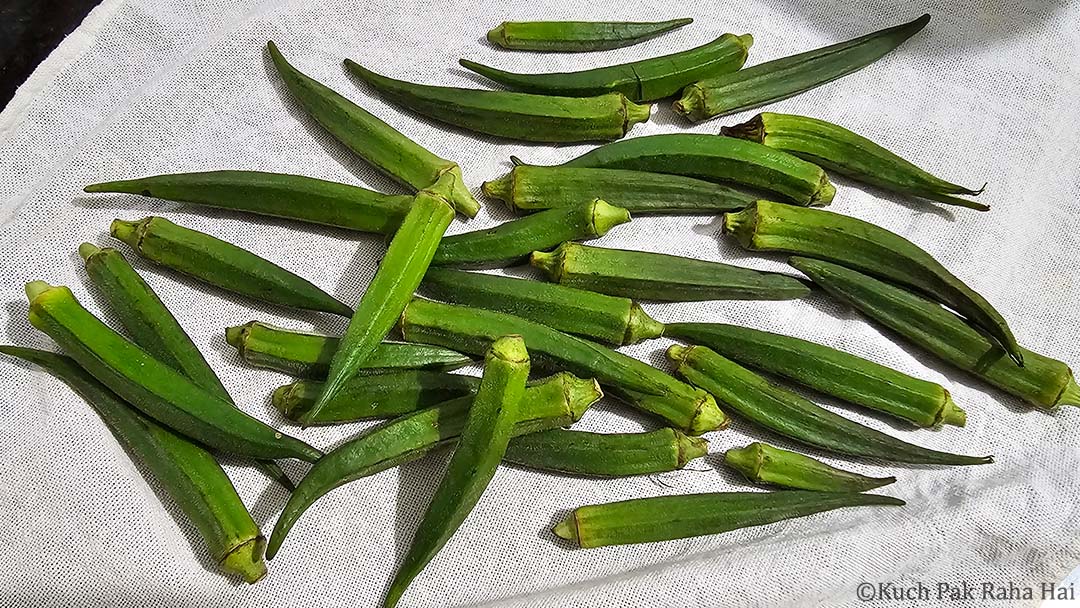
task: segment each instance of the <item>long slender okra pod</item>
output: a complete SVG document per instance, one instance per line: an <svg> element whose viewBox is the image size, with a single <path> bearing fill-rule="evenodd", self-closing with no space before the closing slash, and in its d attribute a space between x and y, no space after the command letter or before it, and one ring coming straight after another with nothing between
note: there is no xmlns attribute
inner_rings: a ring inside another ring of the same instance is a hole
<svg viewBox="0 0 1080 608"><path fill-rule="evenodd" d="M923 464L962 465L992 463L992 457L964 456L927 449L903 441L832 413L794 393L769 383L766 379L702 346L689 347L674 345L668 349L668 357L677 364L677 373L691 383L704 389L752 422L802 443L838 453L879 459L884 461Z"/></svg>
<svg viewBox="0 0 1080 608"><path fill-rule="evenodd" d="M430 296L448 302L503 312L536 322L558 330L618 345L631 344L641 340L662 336L665 326L653 319L630 299L610 296L550 283L494 275L435 268L428 270L420 290Z"/></svg>
<svg viewBox="0 0 1080 608"><path fill-rule="evenodd" d="M983 192L948 182L929 173L872 141L838 125L822 120L789 114L761 113L746 123L720 129L722 135L750 140L787 152L852 179L891 191L983 211L990 210L988 205L954 196L957 194L977 195Z"/></svg>
<svg viewBox="0 0 1080 608"><path fill-rule="evenodd" d="M636 124L649 120L651 106L635 104L618 92L586 97L568 97L426 85L393 79L380 75L346 59L345 64L348 70L394 103L434 119L473 131L516 140L561 143L620 139Z"/></svg>
<svg viewBox="0 0 1080 608"><path fill-rule="evenodd" d="M805 490L833 492L862 492L895 483L896 477L873 478L835 468L807 456L761 443L755 442L741 448L729 449L724 456L724 463L738 471L752 482Z"/></svg>
<svg viewBox="0 0 1080 608"><path fill-rule="evenodd" d="M514 433L514 426L522 411L525 386L530 367L524 340L519 336L505 336L495 341L486 355L483 376L453 455L417 530L410 547L389 588L384 606L393 608L410 584L451 538L477 503L493 476Z"/></svg>
<svg viewBox="0 0 1080 608"><path fill-rule="evenodd" d="M37 364L68 385L93 408L128 452L144 463L198 531L216 564L225 572L239 576L249 583L255 583L266 574L263 553L266 542L222 468L207 451L193 442L157 424L133 409L69 358L45 351L0 345L0 352Z"/></svg>
<svg viewBox="0 0 1080 608"><path fill-rule="evenodd" d="M947 390L939 384L919 379L854 355L806 340L732 325L703 323L678 323L666 326L666 335L709 347L721 355L744 365L782 376L831 396L903 419L922 427L929 428L943 423L964 427L967 414L953 402Z"/></svg>
<svg viewBox="0 0 1080 608"><path fill-rule="evenodd" d="M823 210L797 208L767 201L759 201L743 211L725 214L723 230L732 234L745 249L756 251L783 251L800 256L831 261L917 290L927 296L951 307L994 336L1018 364L1023 365L1023 355L1007 323L994 307L925 251L900 235L859 219Z"/></svg>
<svg viewBox="0 0 1080 608"><path fill-rule="evenodd" d="M445 174L452 174L457 178L450 183L452 189L449 198L456 211L473 218L479 210L479 205L466 186L457 163L441 158L414 142L386 123L334 91L302 73L287 62L273 42L269 41L267 46L270 56L286 86L311 117L326 129L337 140L380 170L416 191L430 187Z"/></svg>
<svg viewBox="0 0 1080 608"><path fill-rule="evenodd" d="M151 418L209 447L234 454L260 459L296 458L314 463L322 454L301 440L284 435L195 384L184 375L156 359L112 330L81 306L67 287L54 287L37 280L25 286L30 302L29 319L32 325L52 337L66 352L99 381Z"/></svg>
<svg viewBox="0 0 1080 608"><path fill-rule="evenodd" d="M599 199L573 206L552 209L507 222L490 229L453 235L443 239L432 260L432 265L478 268L504 267L526 262L533 250L545 250L569 241L597 238L604 235L613 227L630 221L630 215L625 209L610 205Z"/></svg>
<svg viewBox="0 0 1080 608"><path fill-rule="evenodd" d="M838 44L752 66L734 73L722 75L694 83L683 90L682 97L672 105L675 112L695 121L749 109L791 97L859 70L884 56L923 29L930 19L928 14L911 22L879 31Z"/></svg>
<svg viewBox="0 0 1080 608"><path fill-rule="evenodd" d="M681 495L636 499L612 503L579 507L552 529L556 535L582 548L655 542L721 533L746 527L757 526L845 507L866 506L904 506L904 501L892 497L872 494L819 492L793 490L784 492L736 492Z"/></svg>
<svg viewBox="0 0 1080 608"><path fill-rule="evenodd" d="M366 232L390 234L398 227L413 197L407 195L388 195L355 186L302 176L262 172L225 170L208 172L169 174L94 184L85 187L84 192L127 193L181 202L284 218Z"/></svg>
<svg viewBox="0 0 1080 608"><path fill-rule="evenodd" d="M658 22L607 22L561 21L504 22L487 33L487 41L506 49L554 52L580 52L606 50L628 46L644 41L693 22L690 17Z"/></svg>
<svg viewBox="0 0 1080 608"><path fill-rule="evenodd" d="M299 518L316 500L339 486L420 458L437 447L453 442L461 432L473 400L471 396L457 399L398 418L376 427L330 452L316 463L291 495L273 530L267 550L267 558L274 557L288 533ZM516 423L513 433L521 435L569 425L578 420L588 408L603 396L595 380L583 380L566 373L560 373L528 386L523 397L522 418Z"/></svg>
<svg viewBox="0 0 1080 608"><path fill-rule="evenodd" d="M618 91L634 102L657 100L675 94L686 85L698 80L738 70L745 63L753 38L748 34L740 36L725 34L707 44L681 52L627 63L568 73L524 74L508 72L463 59L459 61L462 66L483 76L517 90L548 95L586 96Z"/></svg>
<svg viewBox="0 0 1080 608"><path fill-rule="evenodd" d="M585 246L574 243L565 243L552 252L534 251L529 262L545 273L549 279L563 285L610 295L660 301L698 301L728 299L779 300L801 298L809 293L809 288L798 279L782 274L758 271L726 264L656 253Z"/></svg>
<svg viewBox="0 0 1080 608"><path fill-rule="evenodd" d="M605 434L557 429L522 436L510 441L504 460L531 468L585 476L613 477L660 473L680 469L689 461L707 454L708 442L701 438L687 436L671 427L645 433L621 433Z"/></svg>
<svg viewBox="0 0 1080 608"><path fill-rule="evenodd" d="M307 280L248 251L210 235L179 226L161 217L148 217L136 222L114 219L109 229L112 236L126 243L139 255L156 263L228 291L275 304L308 310L321 311L347 316L352 313L350 307L334 298Z"/></svg>
<svg viewBox="0 0 1080 608"><path fill-rule="evenodd" d="M1052 411L1063 405L1080 406L1080 387L1075 382L1072 370L1065 363L1022 348L1025 365L1022 369L1008 358L998 343L937 303L913 293L836 264L804 258L791 258L791 264L809 277L831 295L855 307L868 317L893 331L949 364L968 372L1038 408Z"/></svg>
<svg viewBox="0 0 1080 608"><path fill-rule="evenodd" d="M594 377L602 384L611 388L616 396L637 408L666 420L670 425L693 435L726 427L729 421L707 392L690 386L643 362L592 342L565 334L541 324L504 313L439 303L418 298L410 303L402 315L400 325L403 337L407 341L442 345L451 344L464 352L483 353L497 337L509 334L522 335L528 344L534 364L567 370L580 375Z"/></svg>

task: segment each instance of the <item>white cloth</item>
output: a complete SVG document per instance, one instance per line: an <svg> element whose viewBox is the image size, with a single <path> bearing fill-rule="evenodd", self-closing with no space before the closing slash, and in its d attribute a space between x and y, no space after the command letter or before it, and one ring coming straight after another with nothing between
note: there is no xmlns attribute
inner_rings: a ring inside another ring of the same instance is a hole
<svg viewBox="0 0 1080 608"><path fill-rule="evenodd" d="M672 12L661 3L632 0L594 8L562 0L538 0L526 5L499 0L361 2L108 0L37 71L0 118L0 265L3 341L53 349L51 342L28 325L21 284L34 278L71 286L83 303L108 317L87 282L75 249L84 241L117 246L106 234L109 220L158 214L229 240L297 272L348 302L356 302L379 260L382 238L129 196L83 195L82 185L109 179L211 169L248 169L297 173L395 192L401 189L346 150L308 119L284 90L264 51L269 38L303 71L356 101L439 155L459 162L471 187L506 173L511 153L540 164L562 162L591 148L507 142L454 129L392 107L343 72L345 56L396 78L439 84L485 86L489 83L457 67L459 56L521 71L571 70L662 54L704 43L726 31L755 35L751 64L821 46L915 18L926 9L935 16L926 30L891 56L854 75L769 108L837 121L958 183L987 187L990 214L878 197L843 180L833 209L890 227L924 247L1000 309L1025 346L1080 365L1080 249L1077 245L1079 202L1080 6L1059 0L937 0L852 3L829 0L759 0ZM845 349L945 385L968 414L968 427L916 432L826 401L854 419L934 449L996 456L994 465L963 468L914 467L825 458L855 471L900 478L882 491L908 500L906 508L849 509L715 536L640 546L568 551L547 530L568 508L635 497L748 488L718 463L720 451L757 439L795 446L737 422L729 431L708 434L715 455L661 477L590 481L503 467L462 529L408 590L402 606L596 607L647 606L902 605L896 601L859 602L858 582L1012 584L1035 589L1059 581L1080 559L1078 411L1042 414L968 376L953 372L870 325L851 310L818 294L799 302L719 302L645 306L659 320L727 321L792 334ZM194 531L152 479L146 480L87 406L52 377L4 359L0 367L0 595L16 606L372 606L378 604L446 461L438 456L353 483L318 501L296 526L265 580L250 588L217 575ZM130 257L192 335L245 411L323 448L332 448L365 425L301 430L288 426L269 404L268 392L287 377L243 366L223 340L223 329L255 318L302 329L342 331L343 322L232 297ZM486 30L504 19L656 20L693 15L696 23L640 45L598 54L530 54L499 51L481 42ZM786 271L780 256L749 256L721 237L717 218L638 218L597 242L602 245L673 253ZM257 472L229 461L228 470L264 532L269 533L286 495ZM753 113L689 126L664 101L630 136L683 131L712 133ZM588 414L581 428L610 431L650 428L656 423L611 402ZM504 207L489 201L477 219L452 225L451 233L482 228L511 217ZM624 350L661 366L666 341L653 341ZM925 605L966 605L931 598ZM295 478L306 468L286 466Z"/></svg>

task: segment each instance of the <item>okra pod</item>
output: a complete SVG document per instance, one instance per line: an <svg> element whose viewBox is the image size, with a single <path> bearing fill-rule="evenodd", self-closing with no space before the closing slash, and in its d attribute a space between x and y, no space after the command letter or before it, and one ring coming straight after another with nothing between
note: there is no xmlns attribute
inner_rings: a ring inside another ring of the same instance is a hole
<svg viewBox="0 0 1080 608"><path fill-rule="evenodd" d="M410 584L451 538L480 499L502 459L524 406L523 397L530 366L524 340L519 336L505 336L495 341L486 355L483 376L453 455L417 530L410 547L389 588L384 604L388 608L393 608Z"/></svg>
<svg viewBox="0 0 1080 608"><path fill-rule="evenodd" d="M1018 364L1023 366L1023 355L1007 323L993 306L924 250L902 236L862 220L828 211L799 208L766 201L759 201L742 211L726 214L724 220L724 231L732 234L743 248L754 251L781 251L804 257L826 260L914 289L935 300L952 308L992 335L1009 353Z"/></svg>
<svg viewBox="0 0 1080 608"><path fill-rule="evenodd" d="M761 443L755 442L741 448L729 449L724 456L724 463L742 474L749 480L756 483L770 484L795 489L830 492L863 492L894 483L896 477L873 478L835 468L807 456Z"/></svg>
<svg viewBox="0 0 1080 608"><path fill-rule="evenodd" d="M114 219L109 229L112 236L126 243L135 253L153 262L228 291L270 303L301 309L327 312L344 316L351 315L351 308L328 294L307 280L248 251L213 236L180 226L162 217L148 217L136 222Z"/></svg>
<svg viewBox="0 0 1080 608"><path fill-rule="evenodd" d="M562 285L615 296L632 297L647 300L681 302L729 299L772 300L796 299L809 294L809 288L798 279L781 274L759 271L720 263L656 253L585 246L574 243L565 243L552 252L534 251L530 259L531 265L543 271L549 279Z"/></svg>
<svg viewBox="0 0 1080 608"><path fill-rule="evenodd" d="M184 375L158 360L108 327L79 304L68 287L53 287L41 281L27 283L26 290L30 302L29 319L32 325L52 337L67 353L100 382L145 414L160 423L207 446L221 451L259 459L296 458L314 463L322 454L299 439L284 435L195 384Z"/></svg>
<svg viewBox="0 0 1080 608"><path fill-rule="evenodd" d="M527 261L532 251L549 249L568 241L598 238L604 235L613 227L630 221L630 215L625 209L613 206L597 198L591 202L545 211L507 222L490 229L453 235L443 239L432 260L433 266L453 266L475 268L489 268L511 266Z"/></svg>
<svg viewBox="0 0 1080 608"><path fill-rule="evenodd" d="M748 122L720 129L722 135L750 140L794 155L855 180L891 191L982 211L991 209L988 205L954 196L958 194L978 195L982 192L948 182L929 173L872 141L838 125L822 120L789 114L761 113Z"/></svg>
<svg viewBox="0 0 1080 608"><path fill-rule="evenodd" d="M506 49L551 52L581 52L606 50L630 46L692 23L693 19L684 18L658 22L607 22L561 21L504 22L487 33L487 41Z"/></svg>
<svg viewBox="0 0 1080 608"><path fill-rule="evenodd" d="M760 64L732 73L706 79L684 88L680 99L674 103L673 110L694 122L757 107L785 99L827 83L859 70L891 52L924 28L931 18L928 14L911 22L875 32L841 43Z"/></svg>
<svg viewBox="0 0 1080 608"><path fill-rule="evenodd" d="M666 326L666 335L711 348L719 354L740 364L781 376L830 396L894 416L925 428L945 424L964 426L967 414L953 402L947 390L939 384L922 380L854 355L806 340L732 325L703 323L677 323Z"/></svg>
<svg viewBox="0 0 1080 608"><path fill-rule="evenodd" d="M906 290L832 263L804 258L792 258L790 263L830 294L854 307L867 316L954 367L970 373L1035 407L1052 411L1063 405L1080 406L1080 387L1076 384L1072 370L1065 363L1022 348L1025 367L1018 367L990 337L970 326L966 321L937 303Z"/></svg>
<svg viewBox="0 0 1080 608"><path fill-rule="evenodd" d="M923 448L900 440L837 415L788 390L771 384L764 378L703 346L673 346L668 349L668 356L677 366L676 372L689 382L708 391L716 398L752 422L802 443L837 453L879 459L883 461L922 464L961 465L992 463L992 457L976 457L952 454Z"/></svg>
<svg viewBox="0 0 1080 608"><path fill-rule="evenodd" d="M866 506L904 506L904 501L892 497L872 494L819 492L793 490L784 492L734 492L663 496L579 507L552 529L555 534L581 548L654 542L716 534L847 507Z"/></svg>
<svg viewBox="0 0 1080 608"><path fill-rule="evenodd" d="M90 193L124 193L289 219L365 232L392 234L401 222L413 198L408 195L388 195L355 186L302 176L252 171L227 170L161 175L87 185L83 191Z"/></svg>
<svg viewBox="0 0 1080 608"><path fill-rule="evenodd" d="M463 428L474 398L464 397L406 415L375 427L330 452L316 463L291 495L273 530L267 549L267 558L273 558L296 521L317 499L340 486L422 457L435 448L455 441ZM522 435L570 425L579 419L585 411L603 395L595 380L583 380L564 372L531 384L525 391L522 408L522 418L515 423L514 435Z"/></svg>
<svg viewBox="0 0 1080 608"><path fill-rule="evenodd" d="M617 345L631 344L642 340L662 336L665 326L652 318L630 299L610 296L550 283L447 269L429 269L421 286L421 291L430 296L447 302L502 312L536 322L558 330Z"/></svg>
<svg viewBox="0 0 1080 608"><path fill-rule="evenodd" d="M618 92L585 97L572 97L425 85L388 78L346 59L346 68L355 76L377 90L380 94L396 104L428 117L469 130L510 139L537 142L566 143L620 139L636 124L649 120L651 105L637 105Z"/></svg>
<svg viewBox="0 0 1080 608"><path fill-rule="evenodd" d="M383 121L329 88L302 73L286 61L273 42L268 40L267 47L271 58L287 88L309 115L339 141L363 159L416 192L430 187L446 174L452 175L450 200L455 210L471 218L479 211L479 204L466 187L458 164L439 157L411 140Z"/></svg>
<svg viewBox="0 0 1080 608"><path fill-rule="evenodd" d="M688 84L703 79L735 71L743 66L753 39L749 34L741 35L725 34L704 45L677 53L621 64L568 73L525 74L508 72L464 59L459 60L460 65L487 78L516 90L547 95L588 96L618 91L634 102L652 101L673 95Z"/></svg>
<svg viewBox="0 0 1080 608"><path fill-rule="evenodd" d="M697 437L689 437L673 428L664 428L645 433L623 433L605 434L557 429L521 436L511 441L504 457L506 461L531 468L583 476L616 477L661 473L681 469L689 461L707 454L708 441Z"/></svg>

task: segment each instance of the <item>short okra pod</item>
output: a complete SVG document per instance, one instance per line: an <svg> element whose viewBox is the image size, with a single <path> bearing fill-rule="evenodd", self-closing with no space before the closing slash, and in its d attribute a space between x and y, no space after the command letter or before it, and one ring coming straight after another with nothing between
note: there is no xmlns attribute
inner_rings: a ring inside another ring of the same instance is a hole
<svg viewBox="0 0 1080 608"><path fill-rule="evenodd" d="M815 492L794 490L785 492L737 492L681 495L636 499L612 503L579 507L554 527L554 534L582 548L655 542L716 534L747 527L756 526L841 508L861 506L904 506L904 501L888 496L854 493Z"/></svg>
<svg viewBox="0 0 1080 608"><path fill-rule="evenodd" d="M581 52L605 50L630 46L692 23L693 19L683 18L657 22L607 22L561 21L504 22L487 33L487 41L506 49L551 52Z"/></svg>
<svg viewBox="0 0 1080 608"><path fill-rule="evenodd" d="M334 298L307 280L257 255L213 236L180 226L160 217L148 217L136 222L114 219L109 229L112 236L126 243L140 256L153 262L231 292L274 304L308 310L321 311L347 316L352 313L350 307Z"/></svg>
<svg viewBox="0 0 1080 608"><path fill-rule="evenodd" d="M511 441L504 457L506 461L531 468L584 476L615 477L661 473L681 469L689 461L707 454L708 442L700 437L690 437L671 427L645 433L617 433L605 434L557 429L521 436Z"/></svg>
<svg viewBox="0 0 1080 608"><path fill-rule="evenodd" d="M724 456L724 463L742 474L750 481L796 489L831 492L863 492L894 483L896 477L873 478L835 468L808 456L756 442L741 448L729 449Z"/></svg>
<svg viewBox="0 0 1080 608"><path fill-rule="evenodd" d="M684 302L728 299L771 300L797 299L808 294L810 289L798 279L782 274L758 271L726 264L656 253L585 246L574 243L565 243L552 252L534 251L529 262L545 273L549 279L562 285L615 296L631 297L644 300Z"/></svg>

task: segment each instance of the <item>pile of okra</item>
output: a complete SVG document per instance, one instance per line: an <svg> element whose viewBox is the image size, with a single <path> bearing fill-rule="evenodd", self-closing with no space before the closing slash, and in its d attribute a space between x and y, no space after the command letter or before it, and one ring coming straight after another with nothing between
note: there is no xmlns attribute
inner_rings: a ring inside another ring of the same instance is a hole
<svg viewBox="0 0 1080 608"><path fill-rule="evenodd" d="M894 51L928 24L928 16L840 43L745 67L753 37L728 33L699 47L628 63L557 74L516 73L462 59L460 64L510 90L452 88L396 80L345 59L345 69L395 105L463 129L513 140L568 142L613 140L558 166L537 166L513 157L509 173L482 184L484 197L506 203L520 216L490 229L443 236L455 216L474 217L480 208L468 176L456 162L438 157L341 94L307 76L270 41L266 47L289 98L346 147L415 193L401 196L302 176L238 170L168 174L87 185L85 192L130 194L389 236L378 270L354 308L310 282L238 246L158 217L113 220L109 233L131 251L85 243L79 248L90 282L121 327L110 327L81 305L69 288L36 281L26 284L30 322L53 339L64 354L4 345L0 351L41 366L68 384L100 415L115 436L157 479L201 533L212 558L224 571L254 584L313 502L338 487L449 447L451 458L387 594L385 606L393 606L477 504L500 463L577 476L612 477L671 472L710 452L704 433L725 429L731 415L813 450L885 463L956 466L992 463L992 457L935 451L864 426L816 404L805 394L829 397L894 418L915 430L965 425L967 414L944 387L840 350L795 337L727 324L662 322L648 315L637 301L789 300L819 291L845 303L898 339L1032 407L1053 413L1062 405L1080 405L1080 391L1067 364L1021 347L1004 317L984 298L915 243L876 225L822 209L835 198L832 173L904 197L987 212L976 189L949 183L855 132L817 118L765 112L711 134L674 133L622 139L636 123L649 120L652 102L674 97L673 111L696 122L764 106L854 73ZM721 462L771 490L655 496L576 508L552 530L570 548L653 542L717 533L845 507L904 505L902 500L869 491L896 482L836 468L805 455L757 442L724 451ZM243 412L167 307L128 262L129 253L252 300L350 318L344 336L315 335L255 321L221 329L244 363L293 375L297 380L272 390L272 402L298 429L288 435ZM641 217L659 214L721 215L725 237L749 251L787 254L791 273L763 272L710 261L582 244ZM659 23L507 22L489 31L489 41L508 50L584 53L630 45L692 22L682 19ZM290 495L267 541L216 460L222 454L249 459ZM573 424L605 394L654 418L656 430L605 434L573 430ZM299 438L303 427L383 420L326 454ZM661 337L679 342L667 350L674 375L619 352L617 347ZM474 271L527 264L539 270L546 282ZM295 486L278 461L300 459L312 465ZM327 543L301 523L293 543ZM450 371L479 361L480 378Z"/></svg>

